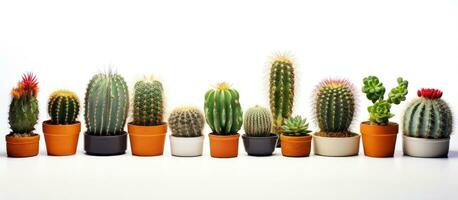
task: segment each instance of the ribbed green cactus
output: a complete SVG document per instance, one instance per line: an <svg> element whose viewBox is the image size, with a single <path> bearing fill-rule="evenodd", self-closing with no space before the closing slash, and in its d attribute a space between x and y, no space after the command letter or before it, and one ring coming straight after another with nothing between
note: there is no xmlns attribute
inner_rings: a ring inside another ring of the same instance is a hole
<svg viewBox="0 0 458 200"><path fill-rule="evenodd" d="M8 118L11 130L13 135L22 136L27 136L31 134L35 130L34 126L35 126L38 120L38 115L39 113L37 96L38 94L38 83L36 78L32 73L22 75L22 81L18 83L17 87L12 90L11 94L12 98L11 103L9 109L9 118Z"/></svg>
<svg viewBox="0 0 458 200"><path fill-rule="evenodd" d="M322 130L319 132L332 133L337 133L346 134L350 125L351 125L353 119L355 108L355 98L353 86L352 87L351 83L345 80L326 80L321 82L317 88L316 88L314 97L315 99L315 117L319 127Z"/></svg>
<svg viewBox="0 0 458 200"><path fill-rule="evenodd" d="M197 137L202 136L202 133L204 125L204 116L198 108L192 107L180 107L173 110L168 119L168 122L172 132L172 135L176 137Z"/></svg>
<svg viewBox="0 0 458 200"><path fill-rule="evenodd" d="M94 75L87 87L85 99L85 118L87 130L87 133L93 135L118 135L123 133L128 111L129 99L128 94L128 88L125 81L120 75L110 72L106 73L102 73Z"/></svg>
<svg viewBox="0 0 458 200"><path fill-rule="evenodd" d="M58 90L51 94L48 101L48 113L51 118L51 123L56 124L63 125L74 124L79 114L80 104L79 99L75 93L71 91L63 90Z"/></svg>
<svg viewBox="0 0 458 200"><path fill-rule="evenodd" d="M227 83L221 83L214 89L209 90L205 95L205 115L207 123L213 131L213 134L224 135L230 135L237 134L237 131L239 131L242 125L243 118L242 117L243 113L239 101L239 94L236 90L231 88Z"/></svg>
<svg viewBox="0 0 458 200"><path fill-rule="evenodd" d="M259 137L268 136L271 134L272 121L272 117L271 114L268 109L265 108L260 106L256 106L249 108L246 112L244 118L243 127L244 125L244 130L247 136L255 137Z"/></svg>
<svg viewBox="0 0 458 200"><path fill-rule="evenodd" d="M295 76L293 62L288 57L284 56L279 56L274 58L271 64L270 75L270 83L269 92L270 108L273 118L273 125L276 132L280 132L279 131L285 120L291 117L294 99L294 92Z"/></svg>
<svg viewBox="0 0 458 200"><path fill-rule="evenodd" d="M133 124L143 126L154 126L163 124L164 101L163 98L163 88L161 82L150 78L146 78L137 82L134 87L134 94L133 117Z"/></svg>
<svg viewBox="0 0 458 200"><path fill-rule="evenodd" d="M437 139L442 138L449 138L452 132L453 122L451 109L446 102L441 99L442 93L440 90L432 89L423 89L418 91L419 98L413 101L406 109L403 119L403 131L404 135L412 137Z"/></svg>

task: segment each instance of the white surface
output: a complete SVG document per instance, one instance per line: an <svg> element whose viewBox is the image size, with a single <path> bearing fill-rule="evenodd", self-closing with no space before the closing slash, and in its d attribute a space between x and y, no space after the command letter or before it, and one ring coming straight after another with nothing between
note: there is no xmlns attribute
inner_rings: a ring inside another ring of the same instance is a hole
<svg viewBox="0 0 458 200"><path fill-rule="evenodd" d="M240 92L243 110L255 104L267 105L267 66L270 56L276 52L290 52L297 61L297 95L294 113L310 117L310 96L314 87L320 80L330 77L344 77L354 82L359 91L363 76L377 74L390 90L399 75L410 81L410 100L419 87L437 87L444 90L444 99L450 102L456 113L458 95L456 73L458 62L458 2L454 0L386 0L382 1L362 0L323 0L309 1L299 0L259 1L233 0L225 2L206 0L128 1L124 2L85 0L70 2L61 0L49 1L0 1L0 130L6 135L8 131L7 116L10 90L25 72L32 71L38 74L41 90L39 97L41 109L40 122L46 120L46 99L52 91L62 88L74 90L83 98L86 85L93 74L110 66L123 75L130 85L145 73L151 73L163 81L167 97L167 111L181 104L192 104L202 107L204 93L217 82L228 81ZM5 142L0 138L0 199L75 199L103 197L114 199L129 199L133 196L180 197L191 199L266 197L263 199L303 199L308 196L331 197L342 199L421 199L457 199L458 173L458 144L456 137L452 137L450 159L422 159L401 157L399 151L394 159L373 159L362 156L351 158L337 158L315 157L294 159L278 156L270 158L253 158L242 155L236 159L222 160L209 158L207 143L202 158L170 158L168 144L165 157L137 158L129 155L105 158L85 156L80 153L73 157L59 158L43 156L26 159L10 159L5 157ZM360 94L359 112L352 130L359 131L358 123L368 117L366 110L368 101ZM392 108L396 116L392 121L398 121L407 103ZM41 127L37 124L37 132L41 133Z"/></svg>

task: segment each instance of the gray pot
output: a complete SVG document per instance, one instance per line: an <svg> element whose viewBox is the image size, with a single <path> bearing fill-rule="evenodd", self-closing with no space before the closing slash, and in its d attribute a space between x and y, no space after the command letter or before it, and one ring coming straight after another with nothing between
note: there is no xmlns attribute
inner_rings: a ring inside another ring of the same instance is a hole
<svg viewBox="0 0 458 200"><path fill-rule="evenodd" d="M405 155L416 157L429 158L439 158L448 156L450 139L449 138L439 139L430 139L410 137L403 135L403 151Z"/></svg>
<svg viewBox="0 0 458 200"><path fill-rule="evenodd" d="M243 143L244 143L245 151L251 156L271 156L274 151L277 143L278 135L273 133L269 136L263 137L251 137L246 135L246 134L242 135Z"/></svg>
<svg viewBox="0 0 458 200"><path fill-rule="evenodd" d="M87 154L92 155L102 156L119 155L124 154L126 150L127 146L127 134L128 133L124 132L120 135L106 136L102 136L92 135L85 133L84 136L84 148Z"/></svg>

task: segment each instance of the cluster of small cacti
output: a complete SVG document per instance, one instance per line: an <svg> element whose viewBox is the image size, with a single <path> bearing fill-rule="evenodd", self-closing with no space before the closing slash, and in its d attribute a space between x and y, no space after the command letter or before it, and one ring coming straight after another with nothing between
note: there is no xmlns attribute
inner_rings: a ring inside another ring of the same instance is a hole
<svg viewBox="0 0 458 200"><path fill-rule="evenodd" d="M307 122L306 118L302 118L301 116L294 116L296 117L292 117L286 120L284 125L281 128L281 132L283 135L292 136L302 136L306 135L312 131L308 131L309 125Z"/></svg>
<svg viewBox="0 0 458 200"><path fill-rule="evenodd" d="M37 124L39 111L37 98L38 92L38 83L36 77L32 73L22 75L22 80L18 83L17 87L13 88L11 94L12 98L11 103L9 109L9 118L8 118L12 134L16 136L26 135L30 135L35 130L34 126Z"/></svg>
<svg viewBox="0 0 458 200"><path fill-rule="evenodd" d="M198 108L192 107L180 107L173 110L168 118L168 122L172 132L172 135L176 137L197 137L202 136L202 132L204 127L204 117L202 113Z"/></svg>
<svg viewBox="0 0 458 200"><path fill-rule="evenodd" d="M240 129L242 125L243 118L242 117L243 112L242 111L239 100L239 94L237 90L233 89L226 83L219 83L216 88L208 91L205 95L205 102L204 106L205 110L205 115L207 123L210 127L213 133L213 134L224 135L229 135L236 134Z"/></svg>
<svg viewBox="0 0 458 200"><path fill-rule="evenodd" d="M154 80L150 78L146 78L139 81L135 84L134 89L133 112L133 125L149 126L153 126L163 124L164 103L163 94L163 88L161 82Z"/></svg>
<svg viewBox="0 0 458 200"><path fill-rule="evenodd" d="M100 73L93 76L87 87L85 99L85 116L87 131L88 134L95 135L118 135L123 133L126 120L128 114L129 98L128 88L126 83L120 75L110 72L106 73Z"/></svg>
<svg viewBox="0 0 458 200"><path fill-rule="evenodd" d="M412 137L437 139L442 138L448 138L452 132L453 124L452 113L450 108L446 102L441 99L443 93L439 90L433 89L423 89L418 91L419 98L415 99L407 108L404 115L402 123L403 123L403 131L404 135Z"/></svg>
<svg viewBox="0 0 458 200"><path fill-rule="evenodd" d="M75 93L71 91L63 90L58 90L51 94L48 101L48 113L51 118L51 124L59 124L66 125L75 123L79 114L80 104L79 99Z"/></svg>
<svg viewBox="0 0 458 200"><path fill-rule="evenodd" d="M245 134L248 136L256 137L260 137L267 136L271 135L272 122L272 118L271 114L268 109L265 108L260 106L256 106L250 108L245 112L244 121L243 120Z"/></svg>

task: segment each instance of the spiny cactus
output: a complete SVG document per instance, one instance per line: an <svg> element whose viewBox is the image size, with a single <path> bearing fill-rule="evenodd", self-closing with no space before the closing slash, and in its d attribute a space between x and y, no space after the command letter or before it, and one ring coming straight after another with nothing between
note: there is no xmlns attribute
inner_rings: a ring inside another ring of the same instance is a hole
<svg viewBox="0 0 458 200"><path fill-rule="evenodd" d="M35 75L30 73L22 75L22 80L18 83L17 88L13 88L11 94L12 98L11 103L9 109L9 122L11 130L13 135L22 136L26 136L31 134L35 130L34 126L36 125L38 118L39 113L37 96L38 94L38 83Z"/></svg>
<svg viewBox="0 0 458 200"><path fill-rule="evenodd" d="M87 131L88 134L95 135L118 135L123 133L128 111L129 100L128 93L128 88L125 81L120 75L110 72L106 73L100 73L93 76L87 87L85 99L85 116Z"/></svg>
<svg viewBox="0 0 458 200"><path fill-rule="evenodd" d="M59 124L63 125L74 124L79 114L80 104L79 99L75 93L71 91L65 90L58 90L51 94L49 98L48 105L48 113L51 118L51 124Z"/></svg>
<svg viewBox="0 0 458 200"><path fill-rule="evenodd" d="M321 82L315 90L314 101L315 117L321 132L328 133L332 133L332 135L346 135L351 124L352 123L355 110L355 99L354 88L350 82L346 80L326 80Z"/></svg>
<svg viewBox="0 0 458 200"><path fill-rule="evenodd" d="M270 108L272 113L273 119L273 125L276 132L278 132L283 124L285 120L291 117L294 99L294 91L295 77L294 68L292 60L285 56L279 56L274 58L271 64L270 75L270 85L269 90Z"/></svg>
<svg viewBox="0 0 458 200"><path fill-rule="evenodd" d="M403 131L404 135L412 137L437 139L442 138L449 138L452 132L453 122L451 109L446 102L441 99L442 93L440 90L434 89L423 89L418 91L419 98L413 101L406 109L403 119Z"/></svg>
<svg viewBox="0 0 458 200"><path fill-rule="evenodd" d="M163 114L164 110L163 89L161 82L150 78L146 78L137 82L134 87L134 95L133 118L133 124L137 125L146 126L154 126L163 124Z"/></svg>
<svg viewBox="0 0 458 200"><path fill-rule="evenodd" d="M168 119L169 125L172 131L172 135L176 137L197 137L202 136L202 132L204 127L204 119L203 115L199 109L194 107L180 107L173 110Z"/></svg>
<svg viewBox="0 0 458 200"><path fill-rule="evenodd" d="M214 89L209 90L205 95L205 115L207 123L213 131L213 134L224 135L228 135L237 134L237 131L241 128L243 119L242 116L242 110L239 101L239 94L237 90L233 89L226 83L221 83Z"/></svg>
<svg viewBox="0 0 458 200"><path fill-rule="evenodd" d="M272 121L272 117L270 113L266 108L259 106L255 106L248 109L245 114L243 123L244 125L244 130L247 136L257 137L268 136L271 134Z"/></svg>
<svg viewBox="0 0 458 200"><path fill-rule="evenodd" d="M303 119L301 116L294 116L296 117L289 118L281 128L281 133L288 136L302 136L306 135L312 131L310 131L308 129L309 125L307 122L306 118Z"/></svg>

